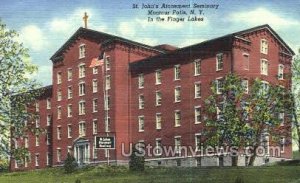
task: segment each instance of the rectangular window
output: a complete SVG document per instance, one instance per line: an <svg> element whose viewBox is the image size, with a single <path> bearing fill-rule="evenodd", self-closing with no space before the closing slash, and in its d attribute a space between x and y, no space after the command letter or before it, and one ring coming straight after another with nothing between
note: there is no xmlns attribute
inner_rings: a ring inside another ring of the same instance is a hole
<svg viewBox="0 0 300 183"><path fill-rule="evenodd" d="M284 65L280 64L278 66L278 78L279 80L283 80L284 78Z"/></svg>
<svg viewBox="0 0 300 183"><path fill-rule="evenodd" d="M222 104L221 103L218 107L217 105L216 112L217 120L222 120L223 117L222 112Z"/></svg>
<svg viewBox="0 0 300 183"><path fill-rule="evenodd" d="M98 67L93 67L93 74L98 74Z"/></svg>
<svg viewBox="0 0 300 183"><path fill-rule="evenodd" d="M46 107L47 105L47 109L51 109L51 100L52 99L48 98L46 104L47 102Z"/></svg>
<svg viewBox="0 0 300 183"><path fill-rule="evenodd" d="M180 65L175 65L174 68L174 80L180 80L180 76L181 74L180 69Z"/></svg>
<svg viewBox="0 0 300 183"><path fill-rule="evenodd" d="M105 117L105 132L110 132L111 122L110 117Z"/></svg>
<svg viewBox="0 0 300 183"><path fill-rule="evenodd" d="M51 143L51 138L50 140L51 136L50 132L47 132L46 137L46 141L47 145L50 145Z"/></svg>
<svg viewBox="0 0 300 183"><path fill-rule="evenodd" d="M61 131L61 127L59 127L61 126L57 127L57 139L60 140L61 140L61 134L62 136Z"/></svg>
<svg viewBox="0 0 300 183"><path fill-rule="evenodd" d="M57 101L61 101L62 99L62 90L60 89L58 89L57 94Z"/></svg>
<svg viewBox="0 0 300 183"><path fill-rule="evenodd" d="M93 112L98 112L98 99L93 99Z"/></svg>
<svg viewBox="0 0 300 183"><path fill-rule="evenodd" d="M68 138L72 138L72 124L71 126L69 123L68 127L67 131L68 130L67 132L68 136Z"/></svg>
<svg viewBox="0 0 300 183"><path fill-rule="evenodd" d="M67 112L67 116L70 117L72 117L72 104L68 104Z"/></svg>
<svg viewBox="0 0 300 183"><path fill-rule="evenodd" d="M39 154L36 154L35 157L35 165L36 167L39 166Z"/></svg>
<svg viewBox="0 0 300 183"><path fill-rule="evenodd" d="M138 117L139 127L139 132L143 132L144 130L144 116L140 116Z"/></svg>
<svg viewBox="0 0 300 183"><path fill-rule="evenodd" d="M81 96L85 95L85 83L79 83L79 96Z"/></svg>
<svg viewBox="0 0 300 183"><path fill-rule="evenodd" d="M24 163L24 167L27 168L28 167L29 157L30 156L26 155L24 160L25 162Z"/></svg>
<svg viewBox="0 0 300 183"><path fill-rule="evenodd" d="M199 107L195 107L194 112L194 117L195 115L194 119L195 117L195 122L196 124L201 123L201 107L197 106Z"/></svg>
<svg viewBox="0 0 300 183"><path fill-rule="evenodd" d="M156 91L156 106L160 106L162 102L162 95L160 91Z"/></svg>
<svg viewBox="0 0 300 183"><path fill-rule="evenodd" d="M79 78L81 78L85 77L85 65L84 64L80 64L79 67Z"/></svg>
<svg viewBox="0 0 300 183"><path fill-rule="evenodd" d="M284 153L285 149L285 137L280 137L280 149L281 153Z"/></svg>
<svg viewBox="0 0 300 183"><path fill-rule="evenodd" d="M217 94L221 94L223 91L223 78L219 78L221 79L217 79L216 82L216 90Z"/></svg>
<svg viewBox="0 0 300 183"><path fill-rule="evenodd" d="M175 111L175 127L181 126L181 112L179 111Z"/></svg>
<svg viewBox="0 0 300 183"><path fill-rule="evenodd" d="M106 80L105 87L106 85L105 89L107 90L111 89L111 76L109 75L106 76Z"/></svg>
<svg viewBox="0 0 300 183"><path fill-rule="evenodd" d="M57 149L57 162L61 162L61 149Z"/></svg>
<svg viewBox="0 0 300 183"><path fill-rule="evenodd" d="M105 65L106 71L110 70L110 56L106 56L105 63Z"/></svg>
<svg viewBox="0 0 300 183"><path fill-rule="evenodd" d="M105 96L104 109L106 110L110 110L110 102L111 104L110 100L110 96Z"/></svg>
<svg viewBox="0 0 300 183"><path fill-rule="evenodd" d="M86 48L84 44L81 44L79 47L79 59L84 58L86 53Z"/></svg>
<svg viewBox="0 0 300 183"><path fill-rule="evenodd" d="M195 134L195 147L196 151L200 151L201 149L201 134Z"/></svg>
<svg viewBox="0 0 300 183"><path fill-rule="evenodd" d="M269 83L265 81L261 81L261 92L260 90L261 94L267 94L269 90Z"/></svg>
<svg viewBox="0 0 300 183"><path fill-rule="evenodd" d="M248 94L249 89L248 86L248 80L242 80L242 86L244 90L244 93Z"/></svg>
<svg viewBox="0 0 300 183"><path fill-rule="evenodd" d="M224 63L223 65L224 60L223 62L224 57L223 59L224 55L223 53L218 53L216 56L216 71L223 70L223 67Z"/></svg>
<svg viewBox="0 0 300 183"><path fill-rule="evenodd" d="M261 74L264 75L268 75L268 61L264 59L261 59Z"/></svg>
<svg viewBox="0 0 300 183"><path fill-rule="evenodd" d="M196 76L200 75L201 71L201 61L202 60L198 59L194 61L194 76Z"/></svg>
<svg viewBox="0 0 300 183"><path fill-rule="evenodd" d="M197 98L201 98L201 83L195 83L194 86L194 97Z"/></svg>
<svg viewBox="0 0 300 183"><path fill-rule="evenodd" d="M162 75L161 74L161 70L156 70L155 75L155 82L156 80L155 84L161 84Z"/></svg>
<svg viewBox="0 0 300 183"><path fill-rule="evenodd" d="M97 119L94 119L93 122L93 134L97 134L98 132L98 123Z"/></svg>
<svg viewBox="0 0 300 183"><path fill-rule="evenodd" d="M40 116L36 116L35 122L36 124L36 128L39 128L40 126Z"/></svg>
<svg viewBox="0 0 300 183"><path fill-rule="evenodd" d="M39 136L40 135L36 135L35 138L35 146L39 146L40 145Z"/></svg>
<svg viewBox="0 0 300 183"><path fill-rule="evenodd" d="M263 39L261 39L261 53L266 54L268 54L268 44L267 40Z"/></svg>
<svg viewBox="0 0 300 183"><path fill-rule="evenodd" d="M281 126L284 126L284 113L283 112L279 113L279 114L278 118Z"/></svg>
<svg viewBox="0 0 300 183"><path fill-rule="evenodd" d="M80 122L79 125L79 136L85 136L86 134L86 129L85 122Z"/></svg>
<svg viewBox="0 0 300 183"><path fill-rule="evenodd" d="M62 82L62 74L63 73L59 72L57 74L57 84L61 84Z"/></svg>
<svg viewBox="0 0 300 183"><path fill-rule="evenodd" d="M92 84L93 92L94 93L96 93L98 90L98 83L96 79L94 79Z"/></svg>
<svg viewBox="0 0 300 183"><path fill-rule="evenodd" d="M35 108L36 112L39 112L39 102L37 102L39 101L35 102Z"/></svg>
<svg viewBox="0 0 300 183"><path fill-rule="evenodd" d="M51 159L50 158L50 153L47 153L46 156L46 165L49 166L50 164Z"/></svg>
<svg viewBox="0 0 300 183"><path fill-rule="evenodd" d="M161 129L162 125L162 117L161 113L157 113L156 116L156 129Z"/></svg>
<svg viewBox="0 0 300 183"><path fill-rule="evenodd" d="M68 81L71 81L72 79L72 69L70 67L67 72Z"/></svg>
<svg viewBox="0 0 300 183"><path fill-rule="evenodd" d="M143 74L139 74L138 79L138 88L144 88L144 75Z"/></svg>
<svg viewBox="0 0 300 183"><path fill-rule="evenodd" d="M155 155L160 156L158 155L162 155L162 143L160 138L156 138L155 145L156 146L155 151Z"/></svg>
<svg viewBox="0 0 300 183"><path fill-rule="evenodd" d="M176 136L174 137L175 143L175 151L178 155L179 154L181 153L181 136Z"/></svg>
<svg viewBox="0 0 300 183"><path fill-rule="evenodd" d="M180 86L179 86L175 88L174 92L174 96L175 102L180 102L181 100L181 90Z"/></svg>
<svg viewBox="0 0 300 183"><path fill-rule="evenodd" d="M57 111L57 119L61 119L62 111L61 110L61 106L58 106Z"/></svg>
<svg viewBox="0 0 300 183"><path fill-rule="evenodd" d="M84 115L85 113L85 101L80 101L79 104L79 115Z"/></svg>
<svg viewBox="0 0 300 183"><path fill-rule="evenodd" d="M243 55L243 66L244 70L249 70L249 54L245 53Z"/></svg>
<svg viewBox="0 0 300 183"><path fill-rule="evenodd" d="M27 148L29 147L29 144L28 137L24 137L24 147Z"/></svg>
<svg viewBox="0 0 300 183"><path fill-rule="evenodd" d="M144 96L143 95L139 95L139 109L144 109L145 101Z"/></svg>
<svg viewBox="0 0 300 183"><path fill-rule="evenodd" d="M71 99L72 97L72 86L69 86L68 89L68 99Z"/></svg>

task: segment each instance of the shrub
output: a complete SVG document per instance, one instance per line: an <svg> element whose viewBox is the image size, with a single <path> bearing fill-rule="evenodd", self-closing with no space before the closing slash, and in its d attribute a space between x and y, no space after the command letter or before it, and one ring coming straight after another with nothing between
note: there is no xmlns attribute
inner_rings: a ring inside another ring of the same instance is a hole
<svg viewBox="0 0 300 183"><path fill-rule="evenodd" d="M76 170L77 164L77 163L74 157L68 153L67 156L67 158L64 163L64 168L66 173L70 173L74 172L75 168Z"/></svg>
<svg viewBox="0 0 300 183"><path fill-rule="evenodd" d="M235 179L235 183L244 183L244 181L242 177L238 177Z"/></svg>
<svg viewBox="0 0 300 183"><path fill-rule="evenodd" d="M0 172L4 172L8 171L9 165L9 161L6 159L0 159Z"/></svg>
<svg viewBox="0 0 300 183"><path fill-rule="evenodd" d="M132 153L130 157L129 165L129 169L132 171L144 171L145 167L145 164L144 157L141 151L138 150L136 146L134 146L132 150Z"/></svg>

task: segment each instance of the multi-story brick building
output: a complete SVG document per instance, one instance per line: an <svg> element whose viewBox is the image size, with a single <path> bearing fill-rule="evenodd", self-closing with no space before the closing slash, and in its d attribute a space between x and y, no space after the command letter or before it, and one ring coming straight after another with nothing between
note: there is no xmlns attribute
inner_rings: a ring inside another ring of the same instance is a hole
<svg viewBox="0 0 300 183"><path fill-rule="evenodd" d="M79 164L106 162L108 158L111 163L123 164L129 161L123 152L129 152L129 143L145 143L154 146L188 146L195 147L204 125L202 113L202 108L205 99L211 94L210 87L212 82L230 73L235 73L247 80L258 77L268 83L281 85L288 88L292 85L290 78L282 75L291 72L291 64L294 53L289 47L269 25L263 25L179 49L169 45L161 45L153 47L118 37L84 28L79 28L75 33L51 58L53 65L53 81L48 93L38 101L41 127L48 128L48 132L40 137L29 136L25 138L31 156L23 167L19 166L12 160L12 169L30 169L61 165L69 152L73 154ZM146 160L152 164L177 165L183 164L193 166L197 165L197 159L191 156L185 157L173 157L147 156ZM95 136L115 136L115 149L106 150L100 149L95 149ZM286 144L283 148L281 156L272 158L275 160L292 158L291 144ZM101 54L104 58L104 66L89 68L92 58L97 58ZM217 160L203 159L202 165L218 165Z"/></svg>

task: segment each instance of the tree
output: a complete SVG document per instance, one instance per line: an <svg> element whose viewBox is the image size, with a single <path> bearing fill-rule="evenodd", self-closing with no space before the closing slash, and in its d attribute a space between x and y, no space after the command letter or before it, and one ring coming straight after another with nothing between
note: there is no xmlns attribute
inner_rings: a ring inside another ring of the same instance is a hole
<svg viewBox="0 0 300 183"><path fill-rule="evenodd" d="M64 168L66 173L70 173L74 172L75 168L76 170L77 164L77 163L74 157L69 153L68 152L67 157L64 163Z"/></svg>
<svg viewBox="0 0 300 183"><path fill-rule="evenodd" d="M145 163L143 154L139 151L139 148L143 148L145 146L143 145L142 145L143 147L138 146L138 144L137 144L133 146L132 149L130 157L129 165L129 169L132 171L144 171L145 167Z"/></svg>
<svg viewBox="0 0 300 183"><path fill-rule="evenodd" d="M35 114L29 112L28 105L33 103L41 91L36 90L39 86L36 81L30 78L33 73L37 71L37 67L32 64L31 63L29 58L28 49L24 48L23 44L18 42L17 39L18 35L16 31L7 29L5 23L4 25L0 19L0 76L0 128L0 158L5 158L10 157L19 159L21 152L25 152L22 148L18 148L14 142L18 137L22 137L26 132L31 131L36 132L35 129L30 128L30 125L26 126L24 121L29 121L35 119ZM14 140L12 144L10 140Z"/></svg>

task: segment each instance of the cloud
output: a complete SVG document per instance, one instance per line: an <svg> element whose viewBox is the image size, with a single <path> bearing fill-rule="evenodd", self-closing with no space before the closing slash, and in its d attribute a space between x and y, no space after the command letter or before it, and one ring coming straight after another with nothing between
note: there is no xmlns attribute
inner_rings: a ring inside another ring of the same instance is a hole
<svg viewBox="0 0 300 183"><path fill-rule="evenodd" d="M257 9L250 11L244 11L232 13L229 17L230 21L238 23L241 23L253 26L258 25L264 24L268 24L277 29L290 27L291 26L296 26L300 24L297 20L294 20L290 18L281 16L277 13L276 13L264 8L257 8Z"/></svg>
<svg viewBox="0 0 300 183"><path fill-rule="evenodd" d="M44 35L42 30L38 27L35 25L30 25L23 27L20 32L20 40L24 43L25 47L28 47L34 51L39 51L45 48L48 44L47 40Z"/></svg>
<svg viewBox="0 0 300 183"><path fill-rule="evenodd" d="M55 19L51 21L50 24L50 31L58 33L65 33L71 30L71 25L70 21L65 20L61 19Z"/></svg>
<svg viewBox="0 0 300 183"><path fill-rule="evenodd" d="M136 40L135 41L148 45L153 46L155 46L159 44L159 41L156 39L150 38L139 38Z"/></svg>
<svg viewBox="0 0 300 183"><path fill-rule="evenodd" d="M121 22L118 27L118 32L123 36L128 37L132 37L134 36L136 32L135 31L135 27L137 27L130 22Z"/></svg>

